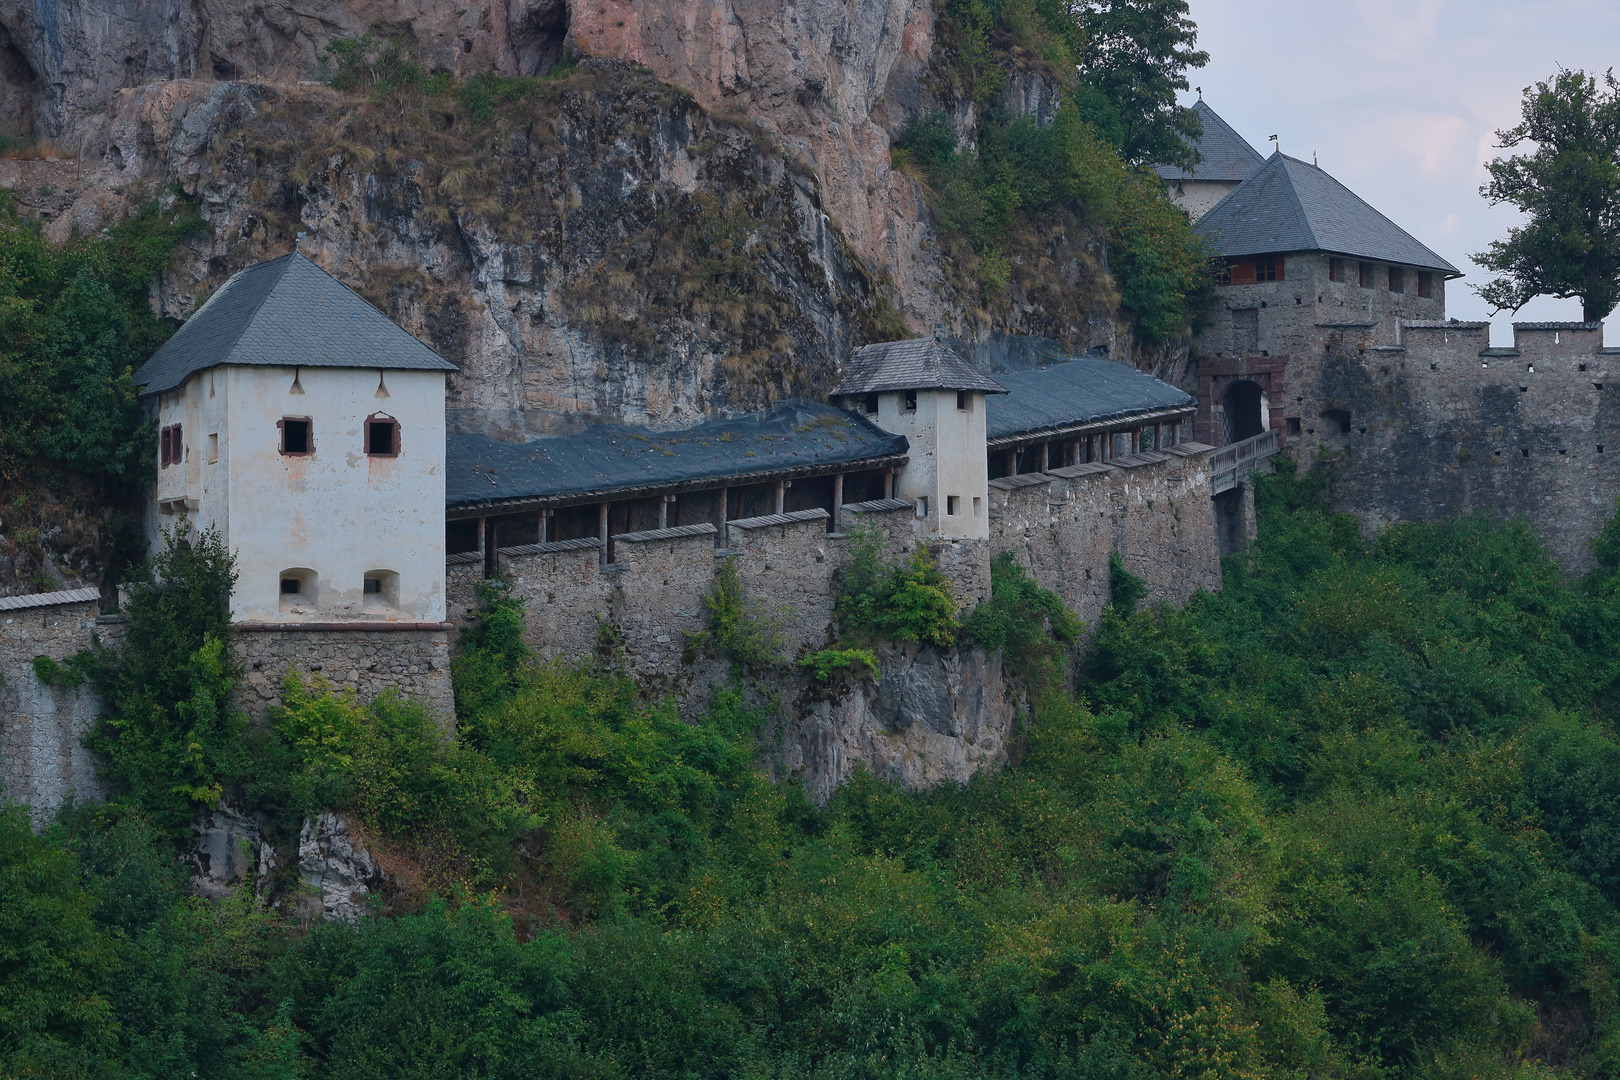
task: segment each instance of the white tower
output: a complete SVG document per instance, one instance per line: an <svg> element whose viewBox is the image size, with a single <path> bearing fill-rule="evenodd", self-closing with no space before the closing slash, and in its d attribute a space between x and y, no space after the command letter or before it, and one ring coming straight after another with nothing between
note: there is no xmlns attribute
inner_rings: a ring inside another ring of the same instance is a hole
<svg viewBox="0 0 1620 1080"><path fill-rule="evenodd" d="M298 252L249 267L233 276L137 373L134 380L159 426L159 469L147 523L154 540L161 528L216 529L237 558L239 577L230 605L233 621L251 624L369 621L438 624L445 618L444 529L445 374L455 367Z"/></svg>

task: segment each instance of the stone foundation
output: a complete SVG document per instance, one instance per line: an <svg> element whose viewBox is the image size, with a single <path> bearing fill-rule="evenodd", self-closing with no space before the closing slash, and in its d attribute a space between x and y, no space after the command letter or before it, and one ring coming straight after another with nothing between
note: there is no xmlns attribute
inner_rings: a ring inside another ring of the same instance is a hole
<svg viewBox="0 0 1620 1080"><path fill-rule="evenodd" d="M289 668L295 668L305 676L319 675L338 689L353 691L364 701L390 688L420 700L444 720L454 721L454 702L450 676L449 628L442 624L320 623L316 624L246 624L235 627L234 646L245 673L239 693L240 704L255 720L268 708L281 705L281 685Z"/></svg>

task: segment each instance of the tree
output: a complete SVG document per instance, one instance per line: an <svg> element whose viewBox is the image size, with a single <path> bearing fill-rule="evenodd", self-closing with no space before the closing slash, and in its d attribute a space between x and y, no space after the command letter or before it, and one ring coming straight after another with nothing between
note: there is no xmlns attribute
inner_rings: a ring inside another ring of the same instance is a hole
<svg viewBox="0 0 1620 1080"><path fill-rule="evenodd" d="M1480 191L1493 205L1508 203L1526 213L1528 221L1472 258L1498 276L1476 291L1497 310L1517 311L1538 295L1581 298L1585 322L1601 320L1620 302L1620 87L1610 69L1602 82L1582 71L1560 71L1552 80L1524 90L1521 124L1497 133L1502 149L1534 142L1534 153L1493 160L1488 166L1492 180Z"/></svg>
<svg viewBox="0 0 1620 1080"><path fill-rule="evenodd" d="M1192 167L1200 159L1192 143L1202 135L1202 126L1194 110L1177 105L1175 93L1190 88L1185 72L1208 64L1209 53L1196 49L1197 27L1190 17L1187 0L1069 0L1070 11L1083 34L1078 60L1083 81L1103 92L1117 114L1121 132L1121 155L1130 165L1171 164Z"/></svg>

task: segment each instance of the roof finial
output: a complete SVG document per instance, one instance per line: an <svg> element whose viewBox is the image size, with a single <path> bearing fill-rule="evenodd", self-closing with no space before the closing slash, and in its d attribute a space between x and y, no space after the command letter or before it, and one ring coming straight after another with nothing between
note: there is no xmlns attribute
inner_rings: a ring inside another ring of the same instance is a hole
<svg viewBox="0 0 1620 1080"><path fill-rule="evenodd" d="M301 250L301 243L307 234L303 231L299 231L296 233L295 244L295 251Z"/></svg>
<svg viewBox="0 0 1620 1080"><path fill-rule="evenodd" d="M1319 167L1319 162L1317 157L1317 153L1313 148L1313 166L1320 168Z"/></svg>
<svg viewBox="0 0 1620 1080"><path fill-rule="evenodd" d="M944 336L944 327L942 323L936 322L933 327L933 336L936 341L942 340Z"/></svg>
<svg viewBox="0 0 1620 1080"><path fill-rule="evenodd" d="M1268 137L1274 144L1274 152L1280 153L1280 143L1278 134L1273 134Z"/></svg>
<svg viewBox="0 0 1620 1080"><path fill-rule="evenodd" d="M1202 101L1202 87L1195 87L1196 92L1197 90L1199 100Z"/></svg>

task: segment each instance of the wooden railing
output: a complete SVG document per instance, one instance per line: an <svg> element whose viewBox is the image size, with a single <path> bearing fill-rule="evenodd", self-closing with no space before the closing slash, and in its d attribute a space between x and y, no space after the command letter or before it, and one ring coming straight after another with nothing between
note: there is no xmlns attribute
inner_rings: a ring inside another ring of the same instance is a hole
<svg viewBox="0 0 1620 1080"><path fill-rule="evenodd" d="M1279 430L1271 429L1251 438L1216 449L1210 458L1211 494L1218 494L1236 487L1246 475L1264 461L1279 452Z"/></svg>

